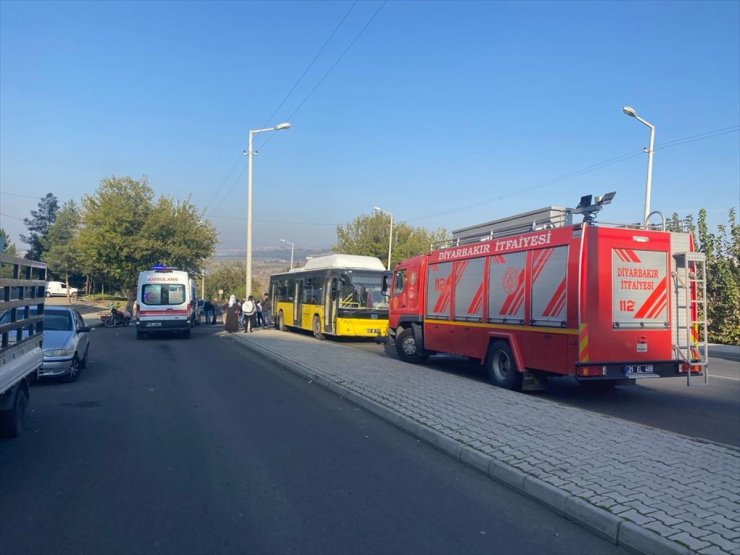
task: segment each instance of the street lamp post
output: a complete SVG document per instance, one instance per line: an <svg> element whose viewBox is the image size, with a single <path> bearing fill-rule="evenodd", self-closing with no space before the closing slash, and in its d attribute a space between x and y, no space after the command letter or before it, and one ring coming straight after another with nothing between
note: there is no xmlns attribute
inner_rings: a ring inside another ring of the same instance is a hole
<svg viewBox="0 0 740 555"><path fill-rule="evenodd" d="M291 247L290 268L291 271L293 269L294 253L294 249L295 243L288 241L284 239L280 239L280 241L290 245Z"/></svg>
<svg viewBox="0 0 740 555"><path fill-rule="evenodd" d="M648 155L648 161L646 185L643 223L646 228L648 224L648 218L650 214L650 206L651 188L654 146L654 142L655 126L645 120L639 116L634 108L627 106L623 106L623 112L627 115L634 118L645 125L650 129L649 140L649 145L646 151Z"/></svg>
<svg viewBox="0 0 740 555"><path fill-rule="evenodd" d="M387 270L391 271L391 263L392 243L393 221L393 214L376 206L373 210L389 215L390 219L389 241L388 252L388 259Z"/></svg>
<svg viewBox="0 0 740 555"><path fill-rule="evenodd" d="M247 206L247 239L246 262L246 282L245 299L251 294L252 276L252 170L253 148L253 136L256 134L271 131L276 131L290 128L291 123L281 123L274 127L254 130L249 130L248 149L248 183Z"/></svg>

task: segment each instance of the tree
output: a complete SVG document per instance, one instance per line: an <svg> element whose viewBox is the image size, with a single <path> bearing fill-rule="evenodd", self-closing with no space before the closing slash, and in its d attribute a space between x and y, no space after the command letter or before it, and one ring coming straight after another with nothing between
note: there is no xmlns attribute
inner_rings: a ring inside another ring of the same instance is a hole
<svg viewBox="0 0 740 555"><path fill-rule="evenodd" d="M198 272L204 261L212 252L217 240L216 231L210 223L201 221L194 206L188 202L176 204L170 199L164 197L154 202L154 194L145 176L139 180L114 176L102 180L96 194L83 197L83 227L80 233L80 248L85 266L95 269L95 277L132 292L135 287L138 273L157 263L173 266L191 272Z"/></svg>
<svg viewBox="0 0 740 555"><path fill-rule="evenodd" d="M42 242L44 249L42 260L46 262L50 271L64 276L68 293L70 289L69 279L70 274L79 272L81 268L81 259L78 240L80 224L80 216L79 209L74 201L67 201L57 213L56 220L49 228Z"/></svg>
<svg viewBox="0 0 740 555"><path fill-rule="evenodd" d="M0 253L2 253L11 256L17 256L16 246L11 242L10 237L4 229L0 227Z"/></svg>
<svg viewBox="0 0 740 555"><path fill-rule="evenodd" d="M376 212L368 215L364 214L344 226L337 226L337 244L331 248L336 253L374 256L387 263L390 226L389 218L384 214ZM433 244L437 244L445 240L448 236L447 231L441 228L431 232L423 228L411 226L403 222L394 222L393 231L393 242L391 268L399 261L424 252L428 252Z"/></svg>
<svg viewBox="0 0 740 555"><path fill-rule="evenodd" d="M719 225L716 234L709 231L706 220L706 209L700 209L696 225L691 214L682 222L675 213L667 222L667 228L672 231L690 231L695 239L695 249L706 255L706 266L707 314L709 342L740 344L740 227L736 222L735 208L729 209L728 226Z"/></svg>
<svg viewBox="0 0 740 555"><path fill-rule="evenodd" d="M713 342L726 343L738 345L740 341L740 230L737 226L735 208L729 210L728 226L719 225L717 234L710 233L706 223L706 210L701 208L697 222L697 236L698 250L706 254L708 320L709 324L709 340Z"/></svg>
<svg viewBox="0 0 740 555"><path fill-rule="evenodd" d="M49 227L55 222L59 207L57 198L50 192L38 202L38 210L31 210L31 219L25 217L23 221L29 231L29 236L21 235L21 240L26 243L31 247L26 254L26 259L36 260L40 260L44 251L43 240L48 232Z"/></svg>
<svg viewBox="0 0 740 555"><path fill-rule="evenodd" d="M209 265L206 281L206 298L212 298L218 296L218 291L223 290L226 296L233 294L238 298L242 299L246 298L245 291L245 261L231 260ZM262 291L262 285L259 280L252 278L253 291Z"/></svg>

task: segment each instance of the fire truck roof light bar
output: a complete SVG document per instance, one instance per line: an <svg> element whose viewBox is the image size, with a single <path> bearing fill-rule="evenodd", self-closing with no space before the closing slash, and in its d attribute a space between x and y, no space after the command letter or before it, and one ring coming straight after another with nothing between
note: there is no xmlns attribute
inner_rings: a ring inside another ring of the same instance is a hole
<svg viewBox="0 0 740 555"><path fill-rule="evenodd" d="M600 196L586 195L582 196L578 205L572 212L575 214L582 214L586 223L593 223L598 212L602 209L604 205L611 203L617 192L613 191ZM596 202L591 202L593 198Z"/></svg>

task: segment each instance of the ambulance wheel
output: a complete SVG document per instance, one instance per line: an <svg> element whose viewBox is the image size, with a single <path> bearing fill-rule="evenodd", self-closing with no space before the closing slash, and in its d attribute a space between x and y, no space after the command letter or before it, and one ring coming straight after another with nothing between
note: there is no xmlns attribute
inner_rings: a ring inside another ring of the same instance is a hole
<svg viewBox="0 0 740 555"><path fill-rule="evenodd" d="M313 319L312 328L314 336L318 339L321 340L325 339L325 337L321 330L321 325L319 316L315 315Z"/></svg>
<svg viewBox="0 0 740 555"><path fill-rule="evenodd" d="M512 352L507 342L503 341L497 341L490 346L487 362L487 366L490 382L496 386L515 391L520 391L522 386L522 373L518 371Z"/></svg>
<svg viewBox="0 0 740 555"><path fill-rule="evenodd" d="M395 342L398 356L402 361L410 363L420 363L427 359L427 355L419 354L420 349L413 332L412 328L406 328L398 334Z"/></svg>
<svg viewBox="0 0 740 555"><path fill-rule="evenodd" d="M288 329L287 328L284 321L284 314L282 310L279 312L276 324L277 329L281 331L285 331Z"/></svg>

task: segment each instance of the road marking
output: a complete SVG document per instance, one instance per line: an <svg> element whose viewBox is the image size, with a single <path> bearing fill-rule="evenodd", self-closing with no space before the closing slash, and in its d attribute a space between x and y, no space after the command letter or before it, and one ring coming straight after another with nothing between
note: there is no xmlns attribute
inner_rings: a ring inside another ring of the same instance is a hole
<svg viewBox="0 0 740 555"><path fill-rule="evenodd" d="M709 378L714 378L730 380L735 381L740 381L740 378L724 376L710 374Z"/></svg>

